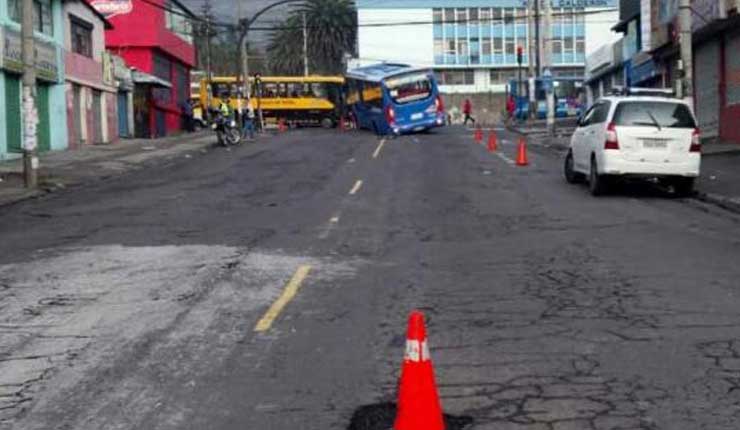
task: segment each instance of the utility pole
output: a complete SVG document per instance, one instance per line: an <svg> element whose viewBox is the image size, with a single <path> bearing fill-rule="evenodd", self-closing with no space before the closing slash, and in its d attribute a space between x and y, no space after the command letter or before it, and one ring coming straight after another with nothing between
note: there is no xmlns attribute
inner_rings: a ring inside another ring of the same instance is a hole
<svg viewBox="0 0 740 430"><path fill-rule="evenodd" d="M304 76L309 76L308 53L308 43L307 36L308 38L306 19L306 15L304 11L302 14L302 23L303 45L303 54L304 72Z"/></svg>
<svg viewBox="0 0 740 430"><path fill-rule="evenodd" d="M682 78L678 87L679 91L678 96L689 102L690 106L694 107L693 74L692 23L692 12L690 0L680 0L679 6L680 34L680 51L681 61L680 68L682 71Z"/></svg>
<svg viewBox="0 0 740 430"><path fill-rule="evenodd" d="M544 45L544 66L548 72L548 74L552 74L553 61L552 60L552 39L551 34L552 13L551 2L547 0L543 3L545 4L543 33ZM547 95L547 121L546 119L548 133L554 136L555 124L555 114L554 91L554 85L552 88L548 88Z"/></svg>
<svg viewBox="0 0 740 430"><path fill-rule="evenodd" d="M541 76L542 72L541 67L541 51L540 28L540 0L534 0L535 36L535 63L536 75L537 77Z"/></svg>
<svg viewBox="0 0 740 430"><path fill-rule="evenodd" d="M34 189L38 184L37 132L38 116L36 105L36 83L35 60L34 19L34 0L23 0L22 7L22 23L21 27L23 74L22 83L23 125L22 140L24 173L25 187Z"/></svg>

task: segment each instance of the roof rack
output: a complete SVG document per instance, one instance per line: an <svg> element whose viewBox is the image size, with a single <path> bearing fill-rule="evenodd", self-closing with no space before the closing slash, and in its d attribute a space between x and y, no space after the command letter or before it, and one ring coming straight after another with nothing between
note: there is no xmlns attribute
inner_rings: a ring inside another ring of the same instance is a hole
<svg viewBox="0 0 740 430"><path fill-rule="evenodd" d="M675 97L675 91L670 88L658 88L636 87L629 87L615 86L610 90L610 95L617 96L645 96L662 97L671 98Z"/></svg>

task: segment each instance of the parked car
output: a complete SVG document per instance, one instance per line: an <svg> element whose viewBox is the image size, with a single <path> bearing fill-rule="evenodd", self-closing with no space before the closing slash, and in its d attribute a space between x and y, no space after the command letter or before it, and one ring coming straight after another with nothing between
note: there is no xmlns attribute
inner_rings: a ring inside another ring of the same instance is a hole
<svg viewBox="0 0 740 430"><path fill-rule="evenodd" d="M682 100L675 98L639 95L635 96L614 96L601 98L589 108L579 120L571 139L569 150L565 159L564 171L567 182L574 183L587 180L591 194L596 195L604 193L613 180L619 178L650 178L672 187L678 195L690 195L693 191L694 183L700 172L701 155L700 136L696 120L690 106Z"/></svg>

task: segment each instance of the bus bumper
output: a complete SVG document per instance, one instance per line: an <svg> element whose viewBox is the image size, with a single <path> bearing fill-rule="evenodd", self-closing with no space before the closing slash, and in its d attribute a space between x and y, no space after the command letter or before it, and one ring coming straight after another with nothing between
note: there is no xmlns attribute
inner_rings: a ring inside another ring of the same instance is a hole
<svg viewBox="0 0 740 430"><path fill-rule="evenodd" d="M424 131L432 128L444 126L445 122L444 116L439 115L435 118L427 119L401 124L395 124L391 127L391 131L396 135L407 134Z"/></svg>

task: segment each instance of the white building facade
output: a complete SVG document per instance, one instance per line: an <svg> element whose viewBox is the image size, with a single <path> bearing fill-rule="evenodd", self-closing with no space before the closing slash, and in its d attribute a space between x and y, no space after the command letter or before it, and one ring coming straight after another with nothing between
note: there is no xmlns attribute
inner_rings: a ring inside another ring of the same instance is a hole
<svg viewBox="0 0 740 430"><path fill-rule="evenodd" d="M504 93L509 80L518 79L519 69L516 56L517 47L521 46L523 50L522 78L527 79L530 74L529 67L530 53L534 53L534 5L527 0L357 0L358 18L358 62L362 65L380 62L396 62L434 68L444 93ZM586 55L618 38L610 29L619 19L617 0L552 0L552 23L550 37L541 34L542 43L550 43L553 65L552 69L555 76L584 77ZM540 15L545 11L542 5Z"/></svg>

